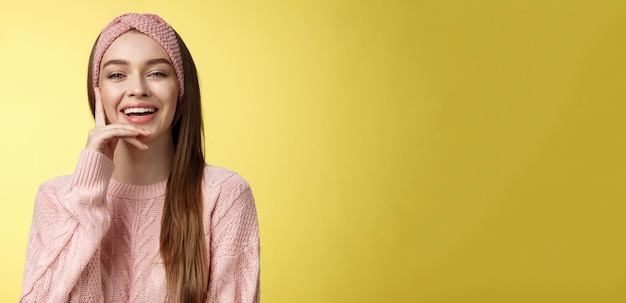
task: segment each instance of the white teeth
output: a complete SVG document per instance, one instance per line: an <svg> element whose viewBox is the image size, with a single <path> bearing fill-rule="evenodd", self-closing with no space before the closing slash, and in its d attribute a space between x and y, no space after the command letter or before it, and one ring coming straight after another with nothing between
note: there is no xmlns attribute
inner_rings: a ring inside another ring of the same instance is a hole
<svg viewBox="0 0 626 303"><path fill-rule="evenodd" d="M127 115L132 114L137 114L154 113L156 110L153 108L128 108L124 110L123 113Z"/></svg>

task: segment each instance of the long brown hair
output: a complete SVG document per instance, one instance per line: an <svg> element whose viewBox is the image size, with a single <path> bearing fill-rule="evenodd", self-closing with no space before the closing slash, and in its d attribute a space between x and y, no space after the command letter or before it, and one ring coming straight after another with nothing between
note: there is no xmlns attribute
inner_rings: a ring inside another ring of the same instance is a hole
<svg viewBox="0 0 626 303"><path fill-rule="evenodd" d="M176 33L181 53L183 63L185 92L176 114L176 119L172 127L172 133L175 151L172 167L168 180L161 226L160 241L160 253L164 263L167 283L167 296L172 300L177 293L179 302L204 302L208 289L209 280L205 238L203 224L202 179L205 162L203 150L203 127L199 84L195 64L188 49L180 36ZM94 50L92 49L89 61L87 85L90 109L95 117L95 95L92 85L92 70Z"/></svg>

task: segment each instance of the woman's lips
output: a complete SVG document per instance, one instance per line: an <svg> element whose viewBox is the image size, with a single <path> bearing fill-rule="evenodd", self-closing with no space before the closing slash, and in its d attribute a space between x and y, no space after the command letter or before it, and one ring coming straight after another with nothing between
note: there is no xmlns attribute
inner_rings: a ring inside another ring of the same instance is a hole
<svg viewBox="0 0 626 303"><path fill-rule="evenodd" d="M155 117L158 110L154 108L142 107L129 107L122 110L121 112L127 121L133 124L144 124L150 122Z"/></svg>
<svg viewBox="0 0 626 303"><path fill-rule="evenodd" d="M155 113L151 113L153 114L135 115L124 115L124 118L129 122L133 124L144 124L149 122L155 117Z"/></svg>

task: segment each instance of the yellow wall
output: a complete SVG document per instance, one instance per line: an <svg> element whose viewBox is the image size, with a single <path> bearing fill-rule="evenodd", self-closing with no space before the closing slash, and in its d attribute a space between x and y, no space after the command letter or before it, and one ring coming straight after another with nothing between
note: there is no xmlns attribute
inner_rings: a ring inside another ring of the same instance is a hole
<svg viewBox="0 0 626 303"><path fill-rule="evenodd" d="M112 17L126 11L155 12L167 19L187 41L200 71L207 121L208 157L211 163L236 170L250 180L256 195L262 235L262 301L273 302L626 302L626 144L625 131L626 89L626 1L537 0L533 1L401 1L314 0L302 1L112 1L108 2L23 0L0 3L0 187L2 248L0 252L0 302L16 302L20 291L25 248L35 192L40 183L57 175L71 173L92 122L85 99L85 75L88 52L98 32Z"/></svg>

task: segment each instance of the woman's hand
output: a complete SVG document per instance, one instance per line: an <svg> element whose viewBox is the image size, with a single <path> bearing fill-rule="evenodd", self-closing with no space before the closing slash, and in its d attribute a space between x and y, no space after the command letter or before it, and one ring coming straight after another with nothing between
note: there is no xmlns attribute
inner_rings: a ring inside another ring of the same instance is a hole
<svg viewBox="0 0 626 303"><path fill-rule="evenodd" d="M149 131L133 126L135 125L117 123L113 124L106 124L106 117L101 99L100 89L97 87L94 88L95 98L95 128L89 132L86 148L95 151L105 154L109 159L113 160L113 156L117 142L121 139L140 150L145 150L149 147L138 139L140 137L146 137L150 135Z"/></svg>

